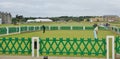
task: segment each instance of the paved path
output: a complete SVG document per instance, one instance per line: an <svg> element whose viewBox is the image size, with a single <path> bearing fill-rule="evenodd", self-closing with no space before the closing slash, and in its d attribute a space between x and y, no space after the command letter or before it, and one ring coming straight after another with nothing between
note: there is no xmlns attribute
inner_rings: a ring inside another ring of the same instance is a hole
<svg viewBox="0 0 120 59"><path fill-rule="evenodd" d="M0 56L0 59L39 59L43 59L43 56L41 56L38 58L37 57L33 58L30 56ZM78 57L54 57L50 56L52 57L48 57L48 59L107 59L105 58L90 58Z"/></svg>

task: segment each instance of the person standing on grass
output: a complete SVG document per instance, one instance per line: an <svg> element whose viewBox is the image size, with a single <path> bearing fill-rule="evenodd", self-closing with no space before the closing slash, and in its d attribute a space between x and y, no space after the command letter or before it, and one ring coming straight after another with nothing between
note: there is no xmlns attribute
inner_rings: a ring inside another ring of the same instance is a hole
<svg viewBox="0 0 120 59"><path fill-rule="evenodd" d="M43 33L45 33L45 26L43 24L42 29L43 29Z"/></svg>
<svg viewBox="0 0 120 59"><path fill-rule="evenodd" d="M94 38L97 39L98 31L98 26L99 25L95 24L93 25L94 29L93 33L94 31Z"/></svg>

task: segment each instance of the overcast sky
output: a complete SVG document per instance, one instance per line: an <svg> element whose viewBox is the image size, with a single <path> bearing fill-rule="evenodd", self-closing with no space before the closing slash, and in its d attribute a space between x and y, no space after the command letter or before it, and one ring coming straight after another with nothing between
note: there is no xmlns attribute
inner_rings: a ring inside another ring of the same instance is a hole
<svg viewBox="0 0 120 59"><path fill-rule="evenodd" d="M120 0L0 0L0 11L9 12L14 16L17 14L20 15L29 16L27 17L31 16L40 17L38 16L43 17L59 16L94 16L109 15L119 15L120 17Z"/></svg>

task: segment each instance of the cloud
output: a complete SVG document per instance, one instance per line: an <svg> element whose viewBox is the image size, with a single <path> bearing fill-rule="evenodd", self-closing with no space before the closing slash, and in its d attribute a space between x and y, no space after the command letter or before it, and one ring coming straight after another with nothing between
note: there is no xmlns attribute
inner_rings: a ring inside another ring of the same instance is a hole
<svg viewBox="0 0 120 59"><path fill-rule="evenodd" d="M30 0L26 2L25 0L6 0L8 1L2 0L4 1L0 1L0 8L1 6L0 10L3 11L7 11L12 13L12 15L21 14L25 16L60 16L64 15L69 16L78 16L91 15L95 16L98 15L102 15L111 14L120 15L120 3L119 5L120 0Z"/></svg>

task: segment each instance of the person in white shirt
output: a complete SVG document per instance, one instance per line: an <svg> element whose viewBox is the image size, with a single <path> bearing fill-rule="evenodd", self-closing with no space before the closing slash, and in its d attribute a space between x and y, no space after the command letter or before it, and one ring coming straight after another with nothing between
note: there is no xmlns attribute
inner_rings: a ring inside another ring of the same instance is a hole
<svg viewBox="0 0 120 59"><path fill-rule="evenodd" d="M92 25L94 26L94 32L93 30L94 34L94 38L97 39L98 37L97 38L98 32L98 25L96 24Z"/></svg>

